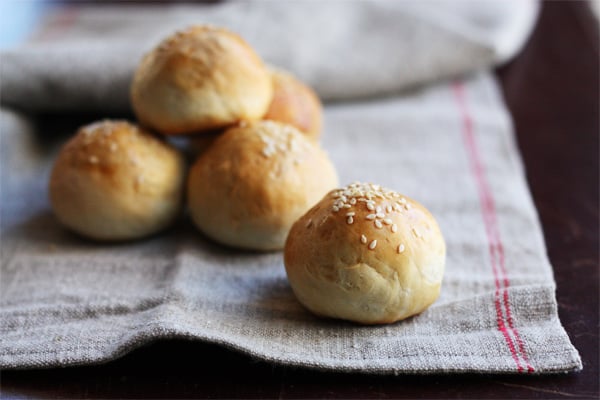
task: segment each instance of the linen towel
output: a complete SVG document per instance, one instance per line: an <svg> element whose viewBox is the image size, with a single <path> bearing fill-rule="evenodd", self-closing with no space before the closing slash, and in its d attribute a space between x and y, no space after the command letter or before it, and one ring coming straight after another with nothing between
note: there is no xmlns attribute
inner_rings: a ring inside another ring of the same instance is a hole
<svg viewBox="0 0 600 400"><path fill-rule="evenodd" d="M535 0L479 1L329 1L234 1L199 7L185 5L144 7L134 6L106 7L74 6L49 15L44 26L28 45L3 52L0 86L3 104L30 111L71 110L121 111L130 109L128 92L132 74L141 57L167 35L192 24L207 23L228 27L243 36L267 62L290 70L313 87L324 100L343 100L395 94L400 90L494 65L505 60L517 52L524 43L537 15L538 5Z"/></svg>
<svg viewBox="0 0 600 400"><path fill-rule="evenodd" d="M52 216L46 197L47 178L56 149L40 139L48 135L30 114L3 109L1 116L0 223L1 227L0 324L0 368L32 368L103 363L156 339L189 338L220 344L272 362L329 370L387 374L471 372L530 373L566 372L581 369L581 361L558 319L552 270L546 256L541 230L525 180L508 115L493 77L489 72L480 72L446 83L441 78L501 61L502 57L492 52L492 56L459 69L431 72L432 76L395 77L393 68L378 88L370 73L352 76L339 65L340 77L320 73L331 66L298 67L325 97L349 100L326 104L323 143L338 170L343 184L356 180L380 183L419 200L436 216L447 241L448 259L441 297L424 313L399 323L381 326L363 326L316 318L297 303L284 275L282 253L246 253L220 246L202 236L185 216L171 229L146 240L116 245L100 244L81 239L62 228ZM1 65L25 65L28 58L33 61L31 80L55 85L63 97L51 106L50 95L30 82L20 82L13 69L12 82L1 87L15 95L4 103L25 110L78 110L88 108L108 112L126 109L126 93L110 93L111 82L122 72L106 71L107 79L79 88L51 73L56 67L69 71L58 55L63 48L58 43L48 48L16 50ZM241 7L251 27L270 19L242 3L227 3L210 9L217 16L221 7ZM85 82L103 75L96 69L86 70L75 56L72 67L74 79ZM257 35L251 44L273 56L278 46ZM388 14L370 3L354 2L357 18L367 12ZM104 17L89 13L85 23L88 32L103 25ZM31 107L19 102L20 90L39 96ZM381 34L387 52L393 52L397 36ZM293 21L293 9L281 8L280 19ZM48 69L34 63L44 54L49 56ZM409 91L405 88L427 81L431 84ZM382 97L404 87L402 95ZM84 98L87 104L80 108L76 104ZM130 72L122 68L124 82Z"/></svg>

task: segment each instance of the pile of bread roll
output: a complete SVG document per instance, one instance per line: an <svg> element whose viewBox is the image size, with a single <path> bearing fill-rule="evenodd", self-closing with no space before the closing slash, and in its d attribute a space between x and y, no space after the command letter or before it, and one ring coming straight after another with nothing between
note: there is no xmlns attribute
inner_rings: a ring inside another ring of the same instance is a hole
<svg viewBox="0 0 600 400"><path fill-rule="evenodd" d="M284 261L288 279L299 301L315 314L368 324L389 323L420 313L438 297L445 263L445 243L435 219L423 206L403 195L377 185L357 183L338 189L338 178L333 164L318 144L322 121L320 100L310 88L289 73L267 66L242 38L226 29L209 26L194 26L168 37L142 58L131 84L131 103L140 124L126 121L106 120L83 126L62 149L56 160L49 182L50 201L57 219L73 231L95 240L112 241L140 239L165 229L181 215L185 204L194 223L206 236L227 246L256 250L280 250L285 247ZM197 156L188 171L186 159L169 141L174 135L185 137Z"/></svg>

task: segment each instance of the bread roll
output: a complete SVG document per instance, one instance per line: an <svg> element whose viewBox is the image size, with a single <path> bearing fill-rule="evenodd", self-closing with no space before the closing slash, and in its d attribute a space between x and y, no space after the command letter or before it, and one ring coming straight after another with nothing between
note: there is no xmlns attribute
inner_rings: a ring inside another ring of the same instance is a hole
<svg viewBox="0 0 600 400"><path fill-rule="evenodd" d="M51 204L56 216L65 226L82 235L99 240L123 240L139 238L156 232L168 226L179 213L182 205L182 192L185 170L184 161L180 154L167 144L135 125L124 121L103 121L82 127L77 133L60 151L51 174L49 189Z"/></svg>
<svg viewBox="0 0 600 400"><path fill-rule="evenodd" d="M289 73L282 70L272 69L271 74L273 81L274 94L273 99L264 118L290 124L294 126L314 140L318 140L321 133L322 121L322 107L319 99L313 90Z"/></svg>
<svg viewBox="0 0 600 400"><path fill-rule="evenodd" d="M434 217L419 203L393 191L373 184L354 183L346 187L332 191L294 224L289 234L285 247L284 262L290 284L299 301L316 315L353 321L364 324L382 324L401 320L421 312L434 302L439 295L445 263L445 241Z"/></svg>
<svg viewBox="0 0 600 400"><path fill-rule="evenodd" d="M188 180L188 203L193 220L200 230L213 239L224 244L236 247L259 250L275 250L283 248L287 234L292 224L326 193L337 185L337 176L333 165L326 154L315 144L291 126L269 121L263 121L229 129L203 154L192 167Z"/></svg>
<svg viewBox="0 0 600 400"><path fill-rule="evenodd" d="M151 127L164 134L188 134L231 125L241 120L257 120L263 117L271 102L273 91L271 79L268 71L259 57L241 37L227 30L209 26L194 26L166 38L156 49L144 56L134 75L131 91L132 104L138 118L142 124Z"/></svg>

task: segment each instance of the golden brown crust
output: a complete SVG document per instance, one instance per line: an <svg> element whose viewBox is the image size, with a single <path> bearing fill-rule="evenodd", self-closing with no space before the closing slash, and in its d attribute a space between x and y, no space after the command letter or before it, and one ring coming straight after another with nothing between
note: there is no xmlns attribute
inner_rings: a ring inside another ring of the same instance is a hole
<svg viewBox="0 0 600 400"><path fill-rule="evenodd" d="M228 126L242 120L257 120L262 118L269 106L273 93L272 83L268 71L258 56L246 42L237 35L227 30L210 26L192 26L165 39L157 48L145 55L135 73L131 89L132 104L137 116L141 123L165 134L188 134Z"/></svg>
<svg viewBox="0 0 600 400"><path fill-rule="evenodd" d="M320 100L313 90L289 73L282 70L272 69L271 74L273 81L273 86L274 90L273 99L264 118L290 124L294 126L311 138L316 141L319 137L321 133L322 123L322 108Z"/></svg>
<svg viewBox="0 0 600 400"><path fill-rule="evenodd" d="M319 147L291 126L269 121L262 121L230 129L220 136L205 153L201 155L190 171L188 182L188 201L192 217L199 229L214 239L230 246L261 250L274 250L283 248L286 236L292 224L327 192L337 185L337 176L331 161Z"/></svg>
<svg viewBox="0 0 600 400"><path fill-rule="evenodd" d="M439 294L445 263L445 242L435 219L424 207L412 199L376 185L356 183L331 192L293 225L286 242L284 260L289 281L299 301L317 315L348 320L366 324L390 323L420 313L436 300Z"/></svg>
<svg viewBox="0 0 600 400"><path fill-rule="evenodd" d="M62 149L53 167L49 187L50 200L56 216L64 225L81 234L97 240L121 240L134 239L154 233L166 227L180 213L185 169L183 158L175 149L149 133L126 121L102 121L82 127L77 133Z"/></svg>

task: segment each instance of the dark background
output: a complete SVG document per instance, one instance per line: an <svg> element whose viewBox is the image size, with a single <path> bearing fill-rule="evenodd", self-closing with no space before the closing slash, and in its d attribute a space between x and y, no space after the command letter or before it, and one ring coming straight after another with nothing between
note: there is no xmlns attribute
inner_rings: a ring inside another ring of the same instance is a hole
<svg viewBox="0 0 600 400"><path fill-rule="evenodd" d="M156 343L137 350L116 361L100 366L28 371L3 371L0 376L2 398L86 398L91 397L192 398L458 398L599 398L599 181L599 109L599 39L598 24L585 1L543 2L542 12L535 31L521 54L509 64L497 70L508 106L513 116L518 142L526 168L527 178L542 222L549 255L555 274L560 319L583 360L583 370L579 373L539 376L478 375L426 376L421 375L379 376L319 372L263 363L214 345L180 340Z"/></svg>

